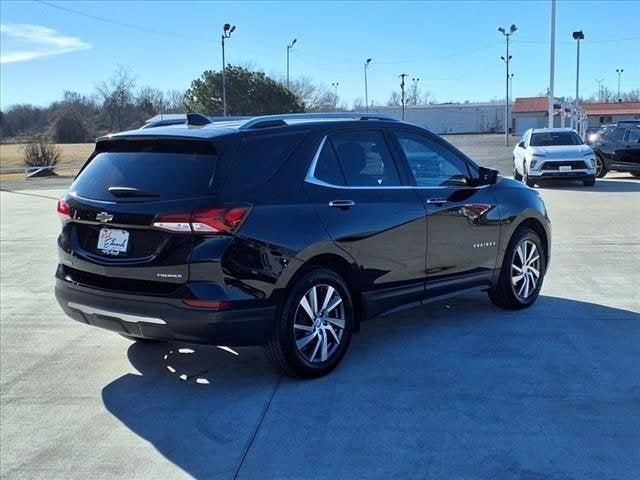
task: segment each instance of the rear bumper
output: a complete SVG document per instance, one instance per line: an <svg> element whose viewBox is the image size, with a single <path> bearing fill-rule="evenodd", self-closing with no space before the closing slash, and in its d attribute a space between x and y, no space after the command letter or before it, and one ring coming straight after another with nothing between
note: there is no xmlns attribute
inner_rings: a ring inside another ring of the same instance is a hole
<svg viewBox="0 0 640 480"><path fill-rule="evenodd" d="M240 308L218 311L188 307L180 299L122 294L84 287L56 278L55 296L62 309L69 317L80 322L134 337L140 338L202 344L234 346L260 345L266 343L272 331L276 312L276 306Z"/></svg>

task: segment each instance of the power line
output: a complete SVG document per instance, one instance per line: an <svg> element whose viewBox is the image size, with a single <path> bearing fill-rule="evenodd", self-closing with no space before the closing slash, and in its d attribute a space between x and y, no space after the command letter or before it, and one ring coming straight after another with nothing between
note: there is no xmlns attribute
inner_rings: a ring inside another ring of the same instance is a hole
<svg viewBox="0 0 640 480"><path fill-rule="evenodd" d="M100 21L132 29L165 36L209 43L218 43L213 40L192 36L166 32L139 26L118 21L90 14L50 3L43 0L33 0L38 3L57 9L89 18Z"/></svg>

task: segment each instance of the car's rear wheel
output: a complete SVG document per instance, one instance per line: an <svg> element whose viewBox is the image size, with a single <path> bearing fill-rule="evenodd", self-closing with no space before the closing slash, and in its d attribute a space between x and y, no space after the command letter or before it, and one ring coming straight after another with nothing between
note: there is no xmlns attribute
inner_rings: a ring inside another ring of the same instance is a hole
<svg viewBox="0 0 640 480"><path fill-rule="evenodd" d="M291 377L315 378L328 374L339 364L345 354L351 339L354 322L354 308L350 293L343 279L331 270L319 268L309 271L297 281L289 293L278 315L272 337L265 347L267 356L274 366Z"/></svg>
<svg viewBox="0 0 640 480"><path fill-rule="evenodd" d="M583 180L583 185L586 186L594 186L596 182L596 179L594 178L589 178L591 179Z"/></svg>
<svg viewBox="0 0 640 480"><path fill-rule="evenodd" d="M596 177L599 178L603 178L608 172L608 170L605 163L603 159L600 155L596 155Z"/></svg>
<svg viewBox="0 0 640 480"><path fill-rule="evenodd" d="M546 270L546 254L541 239L535 231L527 227L519 227L513 235L506 252L497 284L488 293L490 298L496 306L507 309L522 309L531 306L538 297Z"/></svg>

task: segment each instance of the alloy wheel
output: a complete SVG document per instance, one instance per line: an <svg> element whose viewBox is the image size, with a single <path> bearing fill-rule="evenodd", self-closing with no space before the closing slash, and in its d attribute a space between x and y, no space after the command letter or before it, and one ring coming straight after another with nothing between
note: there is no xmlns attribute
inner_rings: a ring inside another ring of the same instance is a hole
<svg viewBox="0 0 640 480"><path fill-rule="evenodd" d="M319 284L312 287L303 295L296 310L293 326L296 346L301 355L308 361L312 363L325 362L338 350L346 326L345 307L342 297L334 287L324 284Z"/></svg>
<svg viewBox="0 0 640 480"><path fill-rule="evenodd" d="M524 240L516 249L512 263L511 271L512 283L515 292L518 298L522 300L527 300L536 290L541 275L540 268L541 262L539 250L535 243L530 240Z"/></svg>

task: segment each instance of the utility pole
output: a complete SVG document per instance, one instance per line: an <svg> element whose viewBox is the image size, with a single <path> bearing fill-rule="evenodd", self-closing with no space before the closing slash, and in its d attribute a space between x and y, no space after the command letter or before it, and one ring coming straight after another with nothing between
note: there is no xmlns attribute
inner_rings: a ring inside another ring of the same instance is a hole
<svg viewBox="0 0 640 480"><path fill-rule="evenodd" d="M498 31L506 37L506 56L501 56L501 59L506 63L506 77L505 114L505 146L509 145L509 98L510 87L509 85L510 81L509 64L512 57L509 53L509 43L510 37L517 29L516 25L512 24L508 31L502 27L498 27Z"/></svg>
<svg viewBox="0 0 640 480"><path fill-rule="evenodd" d="M337 82L335 82L331 84L334 88L334 111L337 110L338 93L338 89L339 83Z"/></svg>
<svg viewBox="0 0 640 480"><path fill-rule="evenodd" d="M226 91L226 72L225 49L225 39L229 39L231 37L231 33L235 31L236 27L226 22L223 27L223 33L221 38L222 42L222 85L223 107L223 116L227 116L228 112L227 106Z"/></svg>
<svg viewBox="0 0 640 480"><path fill-rule="evenodd" d="M555 52L555 35L556 13L556 0L551 0L551 17L550 50L550 79L548 101L548 127L553 129L554 121L554 86Z"/></svg>
<svg viewBox="0 0 640 480"><path fill-rule="evenodd" d="M293 47L297 41L297 38L294 38L289 45L288 43L286 52L287 54L286 75L286 83L287 89L289 89L290 83L290 51Z"/></svg>
<svg viewBox="0 0 640 480"><path fill-rule="evenodd" d="M399 76L401 79L400 87L401 89L401 96L402 116L402 120L404 120L405 116L405 78L408 75L404 73Z"/></svg>
<svg viewBox="0 0 640 480"><path fill-rule="evenodd" d="M574 31L572 35L577 42L577 52L576 75L576 91L574 103L574 114L572 117L572 122L574 123L574 127L580 135L581 129L579 123L579 82L580 60L580 40L584 40L585 37L583 31Z"/></svg>
<svg viewBox="0 0 640 480"><path fill-rule="evenodd" d="M621 76L624 71L621 67L620 69L616 69L616 73L618 74L618 95L617 93L618 102L622 102L620 90L621 80Z"/></svg>
<svg viewBox="0 0 640 480"><path fill-rule="evenodd" d="M367 74L367 70L369 65L372 60L373 59L369 58L365 61L364 68L364 75L365 97L365 111L368 113L369 106L368 101L368 87Z"/></svg>
<svg viewBox="0 0 640 480"><path fill-rule="evenodd" d="M603 99L602 88L602 82L603 84L604 79L598 79L594 80L598 83L598 99L601 103Z"/></svg>

